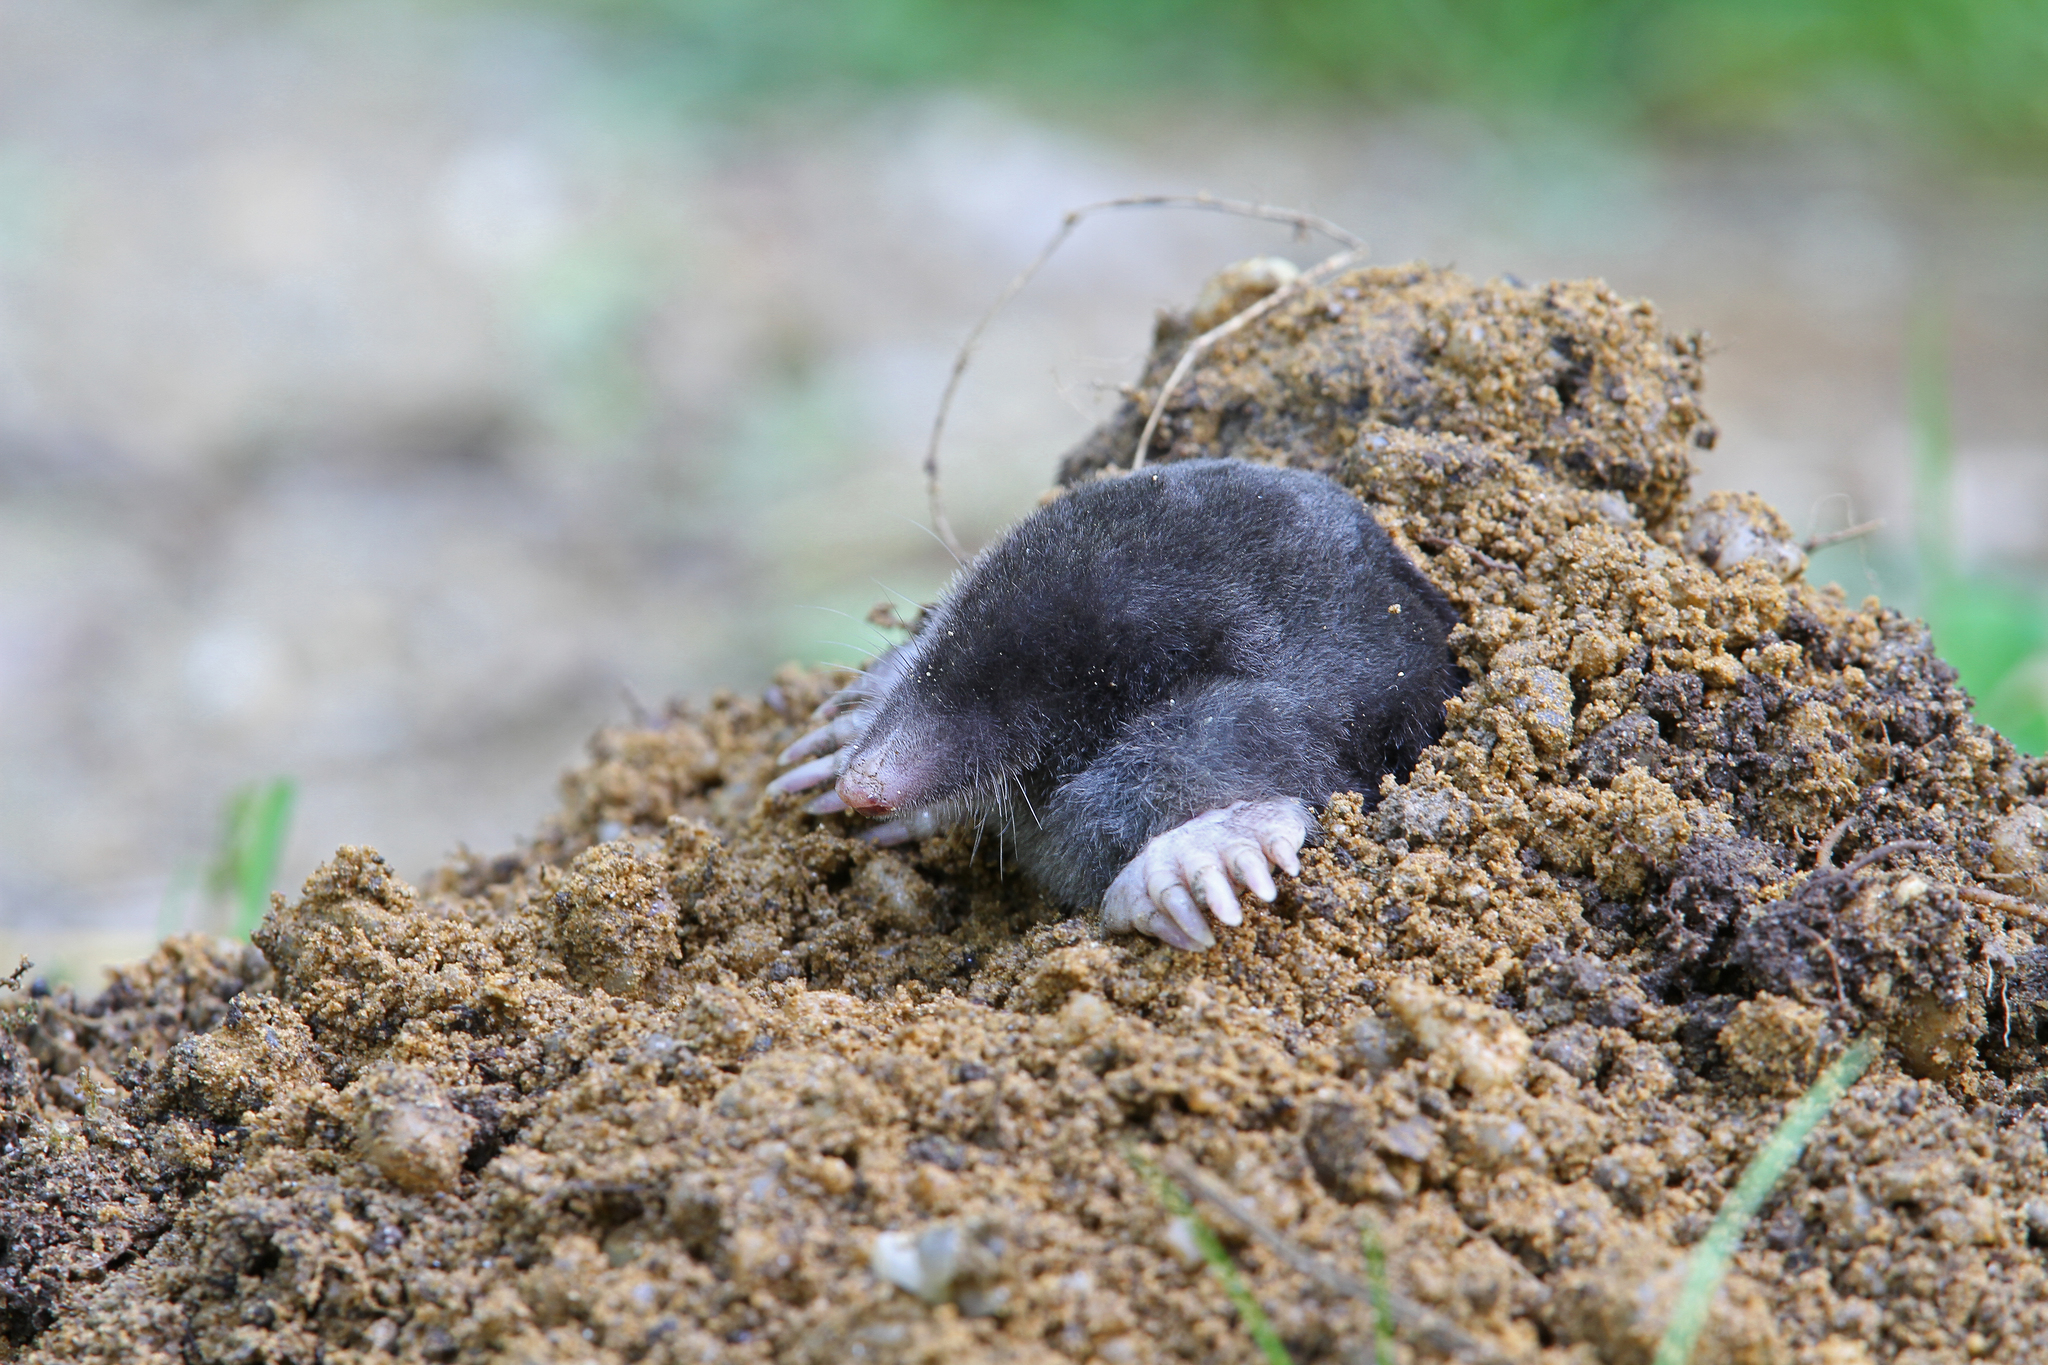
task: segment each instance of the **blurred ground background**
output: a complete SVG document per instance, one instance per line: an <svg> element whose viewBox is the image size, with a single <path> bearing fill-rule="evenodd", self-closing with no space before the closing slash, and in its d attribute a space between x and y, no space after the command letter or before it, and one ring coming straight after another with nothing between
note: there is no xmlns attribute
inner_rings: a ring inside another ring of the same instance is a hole
<svg viewBox="0 0 2048 1365"><path fill-rule="evenodd" d="M1205 191L1310 207L1365 234L1382 262L1418 258L1526 280L1596 274L1716 340L1706 403L1722 432L1698 485L1760 490L1805 534L1883 517L1886 531L1818 555L1814 575L1928 614L1991 718L2035 750L2048 742L2048 6L2036 0L1623 4L1160 0L1114 6L906 0L283 4L210 0L0 0L0 954L85 980L180 927L226 927L231 911L202 886L226 803L248 783L289 776L298 792L277 882L292 887L340 842L375 844L413 877L459 845L503 850L553 805L555 779L592 728L673 694L759 686L780 660L854 659L874 638L853 619L887 592L928 599L951 565L927 533L918 458L953 348L1069 207L1124 193ZM1276 230L1202 214L1120 214L1091 222L996 327L964 386L945 456L954 523L971 546L1028 507L1062 453L1134 376L1155 308L1185 303L1212 268L1252 253L1322 254Z"/></svg>

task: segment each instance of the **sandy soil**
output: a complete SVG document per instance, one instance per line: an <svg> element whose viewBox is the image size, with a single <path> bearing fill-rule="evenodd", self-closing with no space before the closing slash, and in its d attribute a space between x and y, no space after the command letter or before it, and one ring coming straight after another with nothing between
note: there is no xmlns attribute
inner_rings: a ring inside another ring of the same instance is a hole
<svg viewBox="0 0 2048 1365"><path fill-rule="evenodd" d="M267 921L253 949L179 938L89 1002L60 989L22 1001L1 1044L0 1319L12 1358L41 1361L1253 1361L1257 1350L1128 1155L1192 1162L1311 1255L1356 1276L1362 1226L1380 1230L1395 1288L1432 1327L1403 1341L1407 1359L1648 1362L1684 1256L1786 1104L1852 1037L1875 1031L1886 1053L1820 1131L1747 1240L1698 1358L1717 1362L2024 1361L2048 1354L2047 956L2048 768L1980 727L1916 623L1805 585L1788 528L1752 497L1690 498L1690 453L1714 440L1700 403L1701 347L1596 283L1524 288L1416 268L1363 270L1308 293L1220 349L1171 403L1158 457L1219 454L1321 468L1358 492L1461 609L1454 644L1474 680L1410 780L1331 801L1300 878L1203 956L1097 933L955 838L884 852L760 792L832 677L788 670L759 696L675 704L648 728L603 731L531 844L405 885L372 850L345 847ZM1217 1219L1297 1361L1370 1359L1371 1317ZM1143 411L1133 400L1065 461L1066 483L1128 458ZM1167 316L1137 397L1149 400L1190 330ZM876 1276L872 1254L882 1245L925 1279L923 1299Z"/></svg>
<svg viewBox="0 0 2048 1365"><path fill-rule="evenodd" d="M231 792L282 775L299 785L277 886L294 888L341 843L371 843L415 882L459 846L495 851L548 813L550 774L639 699L757 689L782 659L850 660L873 641L832 612L864 613L883 583L915 600L933 592L951 565L923 529L919 455L955 346L1070 208L1115 195L1200 190L1315 209L1368 238L1378 263L1426 259L1481 277L1602 278L1713 337L1713 416L1725 439L1696 457L1701 487L1762 491L1804 536L1880 517L1887 529L1816 554L1808 575L1910 610L1928 499L1916 495L1906 341L1914 319L1946 319L1955 423L1954 528L1965 568L2048 584L2048 178L1802 121L1761 139L1661 139L1645 128L1477 119L1452 107L1370 113L1344 104L1243 105L1209 90L1171 101L1016 101L963 89L706 105L576 19L609 6L164 4L159 0L0 0L0 964L21 952L85 992L175 931L225 932L235 910L200 886ZM1185 301L1217 263L1266 251L1311 260L1324 246L1217 214L1131 213L1091 219L985 337L947 429L951 520L970 545L1018 515L1143 362L1152 310Z"/></svg>

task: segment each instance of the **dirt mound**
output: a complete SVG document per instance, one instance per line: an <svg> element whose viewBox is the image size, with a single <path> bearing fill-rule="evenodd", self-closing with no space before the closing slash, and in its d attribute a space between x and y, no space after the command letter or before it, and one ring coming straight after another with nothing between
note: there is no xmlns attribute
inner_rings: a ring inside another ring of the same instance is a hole
<svg viewBox="0 0 2048 1365"><path fill-rule="evenodd" d="M1210 356L1170 406L1154 451L1277 461L1324 470L1358 492L1460 608L1455 646L1473 680L1410 780L1331 802L1300 878L1203 956L1096 933L957 838L881 851L760 792L832 678L790 670L761 696L673 706L658 727L603 732L554 824L517 855L454 865L413 889L366 849L345 849L264 924L256 954L182 939L89 1003L60 992L26 1002L0 1056L7 1178L0 1199L0 1323L21 1358L52 1361L1253 1361L1258 1352L1127 1152L1191 1160L1304 1250L1355 1277L1361 1226L1379 1227L1395 1287L1438 1325L1405 1345L1415 1358L1648 1362L1689 1247L1793 1096L1855 1035L1879 1031L1888 1053L1825 1125L1748 1238L1698 1358L1723 1362L2026 1359L2048 1356L2048 957L2035 926L2048 895L2048 770L1977 725L1919 625L1807 586L1783 522L1749 497L1688 502L1689 446L1712 441L1697 400L1701 349L1595 283L1532 288L1382 268L1306 292ZM1371 1315L1250 1239L1231 1244L1297 1361L1368 1357ZM1127 460L1145 411L1135 399L1065 462L1067 483ZM1141 393L1149 401L1190 331L1167 317Z"/></svg>

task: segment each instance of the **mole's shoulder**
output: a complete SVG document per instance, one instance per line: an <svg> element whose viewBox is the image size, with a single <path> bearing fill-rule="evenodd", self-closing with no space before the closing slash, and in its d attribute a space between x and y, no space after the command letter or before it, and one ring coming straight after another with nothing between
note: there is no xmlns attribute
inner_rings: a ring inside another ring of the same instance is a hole
<svg viewBox="0 0 2048 1365"><path fill-rule="evenodd" d="M1117 528L1119 535L1134 529L1142 536L1234 534L1264 524L1284 524L1303 531L1320 525L1336 532L1370 519L1357 497L1324 475L1310 471L1229 459L1198 459L1150 467L1122 477L1081 485L1031 518L1045 533L1091 535Z"/></svg>
<svg viewBox="0 0 2048 1365"><path fill-rule="evenodd" d="M1400 573L1393 544L1356 495L1319 473L1232 460L1208 459L1176 462L1077 487L1016 524L958 579L951 599L957 613L994 626L1015 608L1035 621L1099 615L1105 605L1157 599L1183 609L1198 599L1222 609L1264 589L1298 593L1334 590L1359 572Z"/></svg>

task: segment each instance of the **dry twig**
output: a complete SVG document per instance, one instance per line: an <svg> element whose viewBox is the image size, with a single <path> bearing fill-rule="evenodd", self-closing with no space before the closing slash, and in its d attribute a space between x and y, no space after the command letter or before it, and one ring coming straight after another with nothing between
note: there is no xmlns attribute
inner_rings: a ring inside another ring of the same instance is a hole
<svg viewBox="0 0 2048 1365"><path fill-rule="evenodd" d="M1499 572L1519 572L1519 566L1492 556L1460 541L1432 535L1412 536L1417 544L1440 553L1456 548L1461 550L1476 563Z"/></svg>
<svg viewBox="0 0 2048 1365"><path fill-rule="evenodd" d="M1932 840L1909 840L1892 841L1875 847L1859 855L1842 869L1844 875L1852 875L1873 864L1902 852L1934 850L1940 846Z"/></svg>
<svg viewBox="0 0 2048 1365"><path fill-rule="evenodd" d="M1990 908L2000 909L2039 924L2048 925L2048 910L2021 899L1983 888L1968 886L1944 887L1961 899Z"/></svg>
<svg viewBox="0 0 2048 1365"><path fill-rule="evenodd" d="M2006 894L1980 887L1940 883L1933 888L1948 893L1968 902L2004 911L2039 924L2048 925L2048 909ZM1839 871L1845 876L1852 875L1877 862L1901 852L1934 850L1941 846L1938 842L1927 840L1896 840L1873 848L1860 855ZM1850 822L1846 820L1830 832L1823 844L1817 870L1825 870L1835 844Z"/></svg>
<svg viewBox="0 0 2048 1365"><path fill-rule="evenodd" d="M1361 245L1330 256L1221 323L1193 339L1184 350L1161 388L1138 440L1131 465L1133 471L1142 468L1152 439L1170 399L1194 365L1215 343L1247 326L1312 285L1363 259L1366 249Z"/></svg>
<svg viewBox="0 0 2048 1365"><path fill-rule="evenodd" d="M1814 865L1816 869L1832 869L1834 853L1841 840L1851 828L1858 815L1853 811L1830 829L1824 837L1818 848Z"/></svg>
<svg viewBox="0 0 2048 1365"><path fill-rule="evenodd" d="M938 471L938 453L950 407L965 370L982 335L998 315L1050 259L1084 219L1101 211L1127 208L1178 207L1212 211L1292 225L1300 236L1318 232L1357 252L1365 249L1363 240L1337 224L1316 214L1256 202L1225 199L1206 194L1132 196L1098 202L1069 211L1041 251L1002 291L970 331L956 355L933 422L924 460L929 504L936 534L957 558L966 559L944 513Z"/></svg>
<svg viewBox="0 0 2048 1365"><path fill-rule="evenodd" d="M1866 536L1884 528L1886 524L1883 519L1872 519L1837 531L1810 536L1803 544L1803 550L1810 554L1820 549Z"/></svg>

